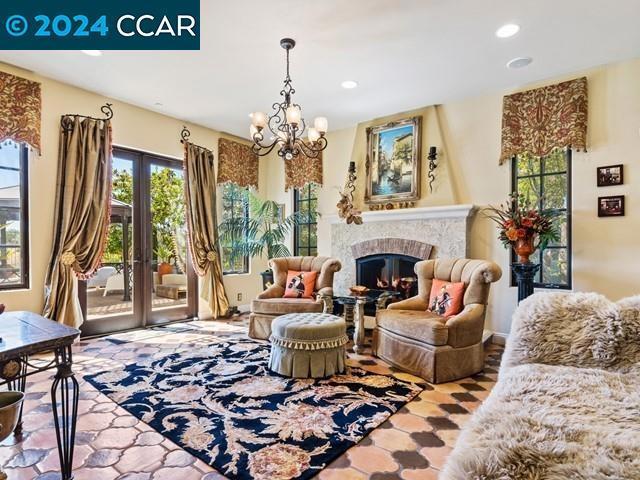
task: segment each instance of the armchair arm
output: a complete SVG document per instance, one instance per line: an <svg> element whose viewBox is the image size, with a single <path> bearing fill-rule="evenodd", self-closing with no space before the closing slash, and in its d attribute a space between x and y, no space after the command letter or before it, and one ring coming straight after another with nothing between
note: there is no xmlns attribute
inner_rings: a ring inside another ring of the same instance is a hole
<svg viewBox="0 0 640 480"><path fill-rule="evenodd" d="M257 298L259 299L282 298L286 290L281 286L277 284L273 284L264 291L258 294Z"/></svg>
<svg viewBox="0 0 640 480"><path fill-rule="evenodd" d="M333 295L333 287L324 287L319 289L316 293L317 294L317 298L322 298L320 297L327 296L332 297Z"/></svg>
<svg viewBox="0 0 640 480"><path fill-rule="evenodd" d="M428 306L428 302L423 296L418 295L408 299L392 303L387 306L387 309L398 310L426 310Z"/></svg>
<svg viewBox="0 0 640 480"><path fill-rule="evenodd" d="M454 347L459 348L476 344L482 341L482 336L484 327L485 309L485 305L481 304L467 304L460 313L449 318L446 323L448 330L448 344Z"/></svg>

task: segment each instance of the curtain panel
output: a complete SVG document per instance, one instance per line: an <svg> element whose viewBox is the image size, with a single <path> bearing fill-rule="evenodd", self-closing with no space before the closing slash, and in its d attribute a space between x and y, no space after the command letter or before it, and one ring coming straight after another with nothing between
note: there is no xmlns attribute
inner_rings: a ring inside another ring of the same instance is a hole
<svg viewBox="0 0 640 480"><path fill-rule="evenodd" d="M229 183L234 183L240 187L254 187L257 191L259 179L259 166L258 155L253 152L250 146L231 140L224 138L220 138L218 144L218 153L219 157L218 168L218 184Z"/></svg>
<svg viewBox="0 0 640 480"><path fill-rule="evenodd" d="M283 160L285 168L285 191L294 188L302 189L306 185L311 183L319 185L323 185L323 155L321 151L316 159L308 157L302 153L290 160Z"/></svg>
<svg viewBox="0 0 640 480"><path fill-rule="evenodd" d="M214 161L213 153L209 150L185 141L185 171L186 175L185 192L189 250L197 275L201 277L200 290L201 297L207 302L215 319L227 315L229 308L229 303L224 287L219 244L216 205L216 189Z"/></svg>
<svg viewBox="0 0 640 480"><path fill-rule="evenodd" d="M553 149L571 147L577 150L586 150L588 97L586 77L583 77L553 85L505 96L503 102L502 143L500 165L518 154L527 153L537 156L547 156Z"/></svg>
<svg viewBox="0 0 640 480"><path fill-rule="evenodd" d="M90 278L99 267L107 238L110 220L110 208L112 161L111 154L112 138L110 121L72 116L65 116L62 120L62 126L60 135L54 227L53 249L45 280L45 298L44 317L72 327L79 327L83 320L82 312L78 296L77 280Z"/></svg>
<svg viewBox="0 0 640 480"><path fill-rule="evenodd" d="M0 142L9 139L17 143L24 142L40 152L41 146L41 88L39 83L9 74L4 72L0 72Z"/></svg>

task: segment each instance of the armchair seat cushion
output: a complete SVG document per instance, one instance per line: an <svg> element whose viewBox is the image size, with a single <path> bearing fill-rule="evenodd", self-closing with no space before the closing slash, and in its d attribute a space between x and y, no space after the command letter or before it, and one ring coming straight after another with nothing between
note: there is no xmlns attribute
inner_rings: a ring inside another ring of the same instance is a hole
<svg viewBox="0 0 640 480"><path fill-rule="evenodd" d="M251 311L255 313L273 315L282 315L290 313L318 313L323 311L323 304L312 299L306 298L268 298L266 299L254 299L252 302Z"/></svg>
<svg viewBox="0 0 640 480"><path fill-rule="evenodd" d="M438 316L437 314L427 311L403 310L379 310L376 317L377 327L414 340L436 346L446 345L448 340L448 329L446 325L446 318Z"/></svg>

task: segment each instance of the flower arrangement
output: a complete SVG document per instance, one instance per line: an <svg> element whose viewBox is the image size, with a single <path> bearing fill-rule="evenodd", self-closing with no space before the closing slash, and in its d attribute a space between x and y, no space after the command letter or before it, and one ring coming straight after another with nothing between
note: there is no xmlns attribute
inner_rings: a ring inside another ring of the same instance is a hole
<svg viewBox="0 0 640 480"><path fill-rule="evenodd" d="M542 210L532 207L529 201L523 195L511 194L507 202L497 207L489 206L485 211L485 215L498 225L499 239L506 248L513 248L518 256L520 263L529 263L529 256L539 248L543 248L550 242L559 240L560 234L555 222L559 212L552 210Z"/></svg>

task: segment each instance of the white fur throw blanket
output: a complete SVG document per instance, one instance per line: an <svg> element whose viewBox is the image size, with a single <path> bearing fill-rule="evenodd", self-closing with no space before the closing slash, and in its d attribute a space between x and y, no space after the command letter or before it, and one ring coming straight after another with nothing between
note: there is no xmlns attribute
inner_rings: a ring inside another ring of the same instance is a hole
<svg viewBox="0 0 640 480"><path fill-rule="evenodd" d="M440 478L450 480L567 480L640 479L640 297L634 297L614 303L597 294L537 294L522 302L514 315L512 330L503 359L499 380L491 394L463 430Z"/></svg>

